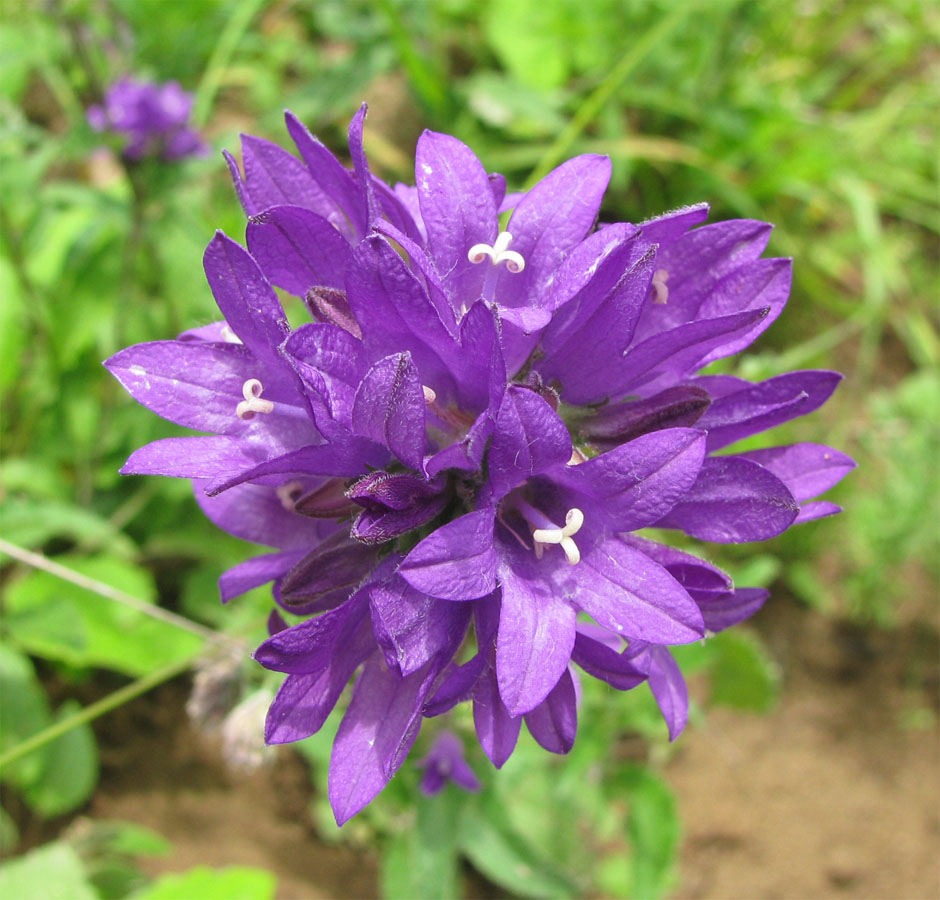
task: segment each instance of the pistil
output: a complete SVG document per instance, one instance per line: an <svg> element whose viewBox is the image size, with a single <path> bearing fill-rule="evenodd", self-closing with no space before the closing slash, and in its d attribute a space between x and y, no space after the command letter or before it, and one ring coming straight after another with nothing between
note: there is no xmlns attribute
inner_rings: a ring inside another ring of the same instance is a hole
<svg viewBox="0 0 940 900"><path fill-rule="evenodd" d="M508 249L512 239L512 234L508 232L501 232L493 245L482 243L472 246L468 252L468 258L471 263L477 264L481 263L488 257L494 267L505 261L507 270L515 274L522 272L525 267L525 260L519 253Z"/></svg>
<svg viewBox="0 0 940 900"><path fill-rule="evenodd" d="M572 508L568 510L564 527L559 527L544 514L524 500L518 499L514 505L532 528L532 536L536 557L541 559L546 545L559 545L564 552L569 564L574 565L581 561L580 551L573 539L584 523L584 514L579 508Z"/></svg>
<svg viewBox="0 0 940 900"><path fill-rule="evenodd" d="M244 382L242 390L244 400L237 404L236 413L239 418L246 421L252 419L256 413L270 414L274 408L274 403L260 398L263 391L263 384L257 379L249 379Z"/></svg>

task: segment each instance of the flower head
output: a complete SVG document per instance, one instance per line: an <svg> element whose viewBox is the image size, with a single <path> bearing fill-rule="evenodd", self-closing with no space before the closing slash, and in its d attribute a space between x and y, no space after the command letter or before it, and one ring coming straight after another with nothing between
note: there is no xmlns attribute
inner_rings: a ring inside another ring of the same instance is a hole
<svg viewBox="0 0 940 900"><path fill-rule="evenodd" d="M124 137L123 155L130 160L159 156L166 160L175 160L192 155L205 155L208 149L198 132L188 125L194 100L175 80L161 84L136 80L126 77L114 83L108 90L102 104L89 107L87 114L88 122L96 132L112 131Z"/></svg>
<svg viewBox="0 0 940 900"><path fill-rule="evenodd" d="M363 107L349 126L350 171L289 113L286 122L300 157L259 138L243 137L243 170L227 155L237 193L248 216L247 249L219 232L206 250L205 271L225 322L122 351L106 363L133 396L167 419L210 435L166 439L137 450L122 471L193 478L208 517L235 535L274 547L221 576L223 600L273 579L275 601L284 613L308 617L292 625L273 615L270 636L254 654L260 664L287 676L267 715L266 738L271 744L303 739L321 728L349 680L359 673L333 749L329 796L340 824L370 802L403 763L424 718L470 701L480 745L497 767L511 755L523 721L543 748L565 754L577 736L577 670L627 691L648 680L674 738L686 721L686 687L667 647L701 639L752 614L766 598L697 558L635 534L651 525L722 543L762 540L838 508L816 498L854 465L843 453L811 443L715 456L730 444L821 406L840 380L834 372L796 372L754 385L729 376L701 376L700 367L745 348L777 317L788 295L789 260L761 260L770 226L748 220L704 226L704 203L637 224L594 226L611 171L608 159L588 154L566 162L525 194L511 194L458 139L427 131L418 142L414 186L389 186L371 174L362 146ZM291 330L273 285L294 296L312 320Z"/></svg>

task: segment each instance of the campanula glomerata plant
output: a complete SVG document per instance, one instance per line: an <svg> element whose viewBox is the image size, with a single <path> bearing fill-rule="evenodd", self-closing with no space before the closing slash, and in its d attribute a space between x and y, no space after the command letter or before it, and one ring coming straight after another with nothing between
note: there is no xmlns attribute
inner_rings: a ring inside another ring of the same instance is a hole
<svg viewBox="0 0 940 900"><path fill-rule="evenodd" d="M133 397L166 419L208 435L162 439L133 453L122 472L192 478L203 512L225 531L274 549L222 574L223 601L271 581L277 606L255 660L286 677L267 714L268 743L297 741L319 731L352 678L356 682L334 743L328 793L340 825L369 803L402 765L424 721L469 701L480 745L497 768L511 756L523 723L545 750L565 754L576 739L579 677L586 673L624 691L648 681L674 739L686 724L689 697L669 646L698 641L755 613L768 592L737 585L706 561L640 534L650 526L717 543L760 542L839 508L819 497L855 465L836 449L808 443L735 453L732 444L821 407L841 379L832 371L795 371L758 383L698 371L747 347L779 316L789 296L791 261L762 257L772 226L747 219L706 224L708 205L691 206L638 223L597 224L611 162L593 154L570 159L525 193L513 193L455 137L425 131L416 150L415 186L386 184L371 173L362 145L365 107L351 120L348 169L289 112L286 125L299 155L255 137L243 137L242 166L226 155L247 223L246 247L218 232L205 251L205 271L223 319L178 337L129 347L105 363ZM446 733L425 760L425 790L437 790L447 777L475 788L456 737ZM300 298L311 321L292 330L273 287Z"/></svg>

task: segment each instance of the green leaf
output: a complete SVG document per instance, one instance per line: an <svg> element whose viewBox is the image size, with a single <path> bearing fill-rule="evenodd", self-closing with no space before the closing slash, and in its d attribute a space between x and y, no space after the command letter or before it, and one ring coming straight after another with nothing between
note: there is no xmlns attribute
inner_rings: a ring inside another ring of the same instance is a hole
<svg viewBox="0 0 940 900"><path fill-rule="evenodd" d="M15 849L19 842L19 831L12 817L0 806L0 856L9 856Z"/></svg>
<svg viewBox="0 0 940 900"><path fill-rule="evenodd" d="M648 769L631 765L621 774L620 783L627 792L629 805L628 836L632 852L630 867L632 875L631 897L637 900L655 900L664 894L674 885L676 877L675 868L680 835L680 827L674 796L666 784Z"/></svg>
<svg viewBox="0 0 940 900"><path fill-rule="evenodd" d="M23 654L8 643L0 643L0 748L0 752L5 751L47 727L51 718L48 700L35 675L31 661ZM33 753L4 770L1 777L21 787L35 782L39 777L43 767L43 755Z"/></svg>
<svg viewBox="0 0 940 900"><path fill-rule="evenodd" d="M172 853L172 844L164 836L149 828L132 822L95 820L95 825L106 840L109 852L128 856L167 857Z"/></svg>
<svg viewBox="0 0 940 900"><path fill-rule="evenodd" d="M151 618L143 613L40 571L33 571L7 588L5 625L13 638L30 653L76 666L100 666L136 676L195 653L201 644L199 638L174 626ZM56 560L81 573L145 601L152 601L155 591L151 574L140 567L115 557L101 555L92 557L63 557Z"/></svg>
<svg viewBox="0 0 940 900"><path fill-rule="evenodd" d="M517 834L508 827L501 809L488 807L481 802L467 804L460 822L458 837L459 847L477 869L492 881L523 897L563 899L579 895L576 886L554 869L550 862L544 859Z"/></svg>
<svg viewBox="0 0 940 900"><path fill-rule="evenodd" d="M484 25L487 39L500 60L519 82L535 89L550 90L561 86L566 80L569 70L568 40L559 15L562 11L557 3L548 3L543 0L492 0L485 16Z"/></svg>
<svg viewBox="0 0 940 900"><path fill-rule="evenodd" d="M28 330L24 325L24 312L20 286L12 265L7 258L0 256L0 390L5 390L18 379L20 358L25 347Z"/></svg>
<svg viewBox="0 0 940 900"><path fill-rule="evenodd" d="M726 631L712 638L715 654L715 658L711 672L711 702L745 710L767 712L776 701L779 682L779 671L756 638L740 631Z"/></svg>
<svg viewBox="0 0 940 900"><path fill-rule="evenodd" d="M55 842L39 848L25 855L0 865L0 895L8 900L98 900L98 896L87 881L80 858L71 846L63 842Z"/></svg>
<svg viewBox="0 0 940 900"><path fill-rule="evenodd" d="M224 869L215 869L205 866L199 866L182 873L162 875L148 888L134 896L133 900L199 900L273 900L276 887L276 876L267 870L249 867L231 867Z"/></svg>
<svg viewBox="0 0 940 900"><path fill-rule="evenodd" d="M381 878L382 895L388 900L434 900L458 897L457 820L464 796L451 786L447 786L440 794L429 797L419 793L416 804L416 826L398 834L388 844L382 859Z"/></svg>
<svg viewBox="0 0 940 900"><path fill-rule="evenodd" d="M72 729L43 749L44 764L39 778L23 791L30 806L43 817L48 818L68 812L82 805L93 793L98 777L98 758L97 747L91 725L84 723ZM66 719L81 708L76 701L67 701L56 711L55 720Z"/></svg>

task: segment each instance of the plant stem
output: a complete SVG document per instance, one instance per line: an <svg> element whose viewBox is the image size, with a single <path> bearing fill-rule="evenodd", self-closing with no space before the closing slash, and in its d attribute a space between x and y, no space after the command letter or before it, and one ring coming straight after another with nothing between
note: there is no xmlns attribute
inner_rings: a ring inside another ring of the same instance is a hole
<svg viewBox="0 0 940 900"><path fill-rule="evenodd" d="M118 707L183 672L192 664L194 654L183 659L172 662L148 674L45 729L18 744L0 756L0 770L19 759L67 733L74 728L91 721Z"/></svg>
<svg viewBox="0 0 940 900"><path fill-rule="evenodd" d="M106 598L122 604L146 615L189 632L208 641L215 642L230 642L235 640L227 635L214 631L187 618L135 597L59 564L41 554L31 552L0 538L0 551L20 561Z"/></svg>

